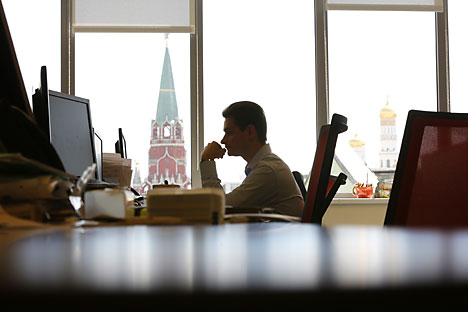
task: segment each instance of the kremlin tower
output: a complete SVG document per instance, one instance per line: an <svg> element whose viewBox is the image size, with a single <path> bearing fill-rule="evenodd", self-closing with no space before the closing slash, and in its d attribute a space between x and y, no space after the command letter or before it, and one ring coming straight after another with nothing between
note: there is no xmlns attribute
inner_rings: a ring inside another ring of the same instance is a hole
<svg viewBox="0 0 468 312"><path fill-rule="evenodd" d="M380 169L390 170L394 170L396 166L397 159L399 154L397 150L396 120L396 114L394 110L389 107L389 102L387 96L387 102L384 108L380 109L381 131L380 140L381 144L381 148L379 154L379 163Z"/></svg>
<svg viewBox="0 0 468 312"><path fill-rule="evenodd" d="M151 137L149 153L148 172L148 181L151 185L158 184L176 184L181 186L181 188L187 188L191 185L186 172L186 151L184 145L183 123L179 118L170 56L168 47L166 43L166 47L160 86L156 117L151 124Z"/></svg>

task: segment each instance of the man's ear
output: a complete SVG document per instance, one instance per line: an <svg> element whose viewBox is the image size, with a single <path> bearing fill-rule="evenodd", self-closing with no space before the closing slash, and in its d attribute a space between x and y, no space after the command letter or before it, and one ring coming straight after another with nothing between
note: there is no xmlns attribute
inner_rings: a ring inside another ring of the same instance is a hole
<svg viewBox="0 0 468 312"><path fill-rule="evenodd" d="M249 137L256 139L257 139L257 133L256 129L254 125L251 124L247 126L247 129Z"/></svg>

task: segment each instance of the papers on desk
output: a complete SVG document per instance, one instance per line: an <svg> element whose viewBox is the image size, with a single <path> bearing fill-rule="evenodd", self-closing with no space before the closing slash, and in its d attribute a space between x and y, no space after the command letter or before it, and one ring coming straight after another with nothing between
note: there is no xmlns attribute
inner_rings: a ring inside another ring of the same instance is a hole
<svg viewBox="0 0 468 312"><path fill-rule="evenodd" d="M0 181L0 198L6 199L19 200L50 199L64 199L69 196L73 183L69 181L60 179L50 175L44 175L35 177L4 181Z"/></svg>
<svg viewBox="0 0 468 312"><path fill-rule="evenodd" d="M76 177L51 167L34 160L23 157L21 154L0 154L0 199L7 200L18 200L47 199L62 199L67 198L71 191L73 184L69 179Z"/></svg>
<svg viewBox="0 0 468 312"><path fill-rule="evenodd" d="M51 221L64 220L64 219L75 215L75 213L69 202L69 196L72 191L73 183L71 179L76 177L56 169L34 160L24 157L20 154L0 154L0 203L5 214L9 214L13 217L25 219L40 222L45 218Z"/></svg>
<svg viewBox="0 0 468 312"><path fill-rule="evenodd" d="M121 187L130 187L132 173L131 165L132 159L121 158L121 155L117 153L103 153L103 176L105 180L115 181L119 183Z"/></svg>
<svg viewBox="0 0 468 312"><path fill-rule="evenodd" d="M42 223L29 220L27 220L15 217L6 212L0 204L0 229L5 228L9 229L22 228L37 228L46 227L46 225Z"/></svg>

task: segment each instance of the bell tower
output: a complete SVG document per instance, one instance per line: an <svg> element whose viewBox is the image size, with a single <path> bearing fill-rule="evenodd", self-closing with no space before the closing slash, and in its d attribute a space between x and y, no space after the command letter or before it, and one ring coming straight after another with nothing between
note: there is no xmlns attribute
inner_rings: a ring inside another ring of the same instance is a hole
<svg viewBox="0 0 468 312"><path fill-rule="evenodd" d="M380 136L381 148L379 154L379 165L381 169L395 169L398 156L397 146L396 123L396 112L389 107L389 101L387 96L387 102L384 108L380 109L381 131Z"/></svg>

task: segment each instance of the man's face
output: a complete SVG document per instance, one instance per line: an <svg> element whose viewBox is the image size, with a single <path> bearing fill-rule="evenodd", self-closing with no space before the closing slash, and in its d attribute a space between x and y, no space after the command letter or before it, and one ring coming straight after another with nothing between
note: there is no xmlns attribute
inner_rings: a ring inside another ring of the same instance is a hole
<svg viewBox="0 0 468 312"><path fill-rule="evenodd" d="M221 144L224 144L229 156L243 156L248 150L248 127L243 131L236 125L233 118L227 117L224 123L224 130L225 134L222 140L221 139Z"/></svg>

